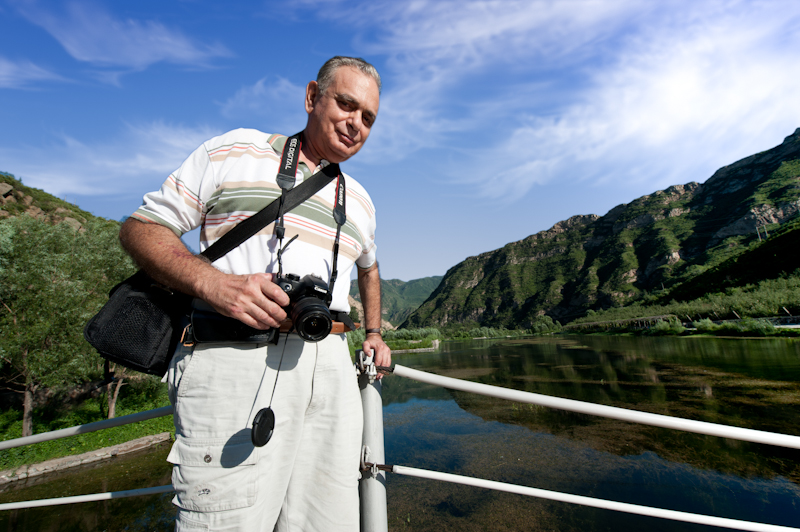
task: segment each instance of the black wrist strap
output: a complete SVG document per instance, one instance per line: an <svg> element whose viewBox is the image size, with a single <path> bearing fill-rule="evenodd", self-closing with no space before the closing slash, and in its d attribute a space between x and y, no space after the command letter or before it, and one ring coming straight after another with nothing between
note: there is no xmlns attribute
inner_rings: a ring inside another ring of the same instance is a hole
<svg viewBox="0 0 800 532"><path fill-rule="evenodd" d="M215 261L240 245L263 228L276 220L278 216L280 201L276 199L263 209L246 220L240 223L208 248L201 254L212 262ZM339 176L340 172L338 164L329 164L310 178L285 193L283 211L287 212L298 206Z"/></svg>

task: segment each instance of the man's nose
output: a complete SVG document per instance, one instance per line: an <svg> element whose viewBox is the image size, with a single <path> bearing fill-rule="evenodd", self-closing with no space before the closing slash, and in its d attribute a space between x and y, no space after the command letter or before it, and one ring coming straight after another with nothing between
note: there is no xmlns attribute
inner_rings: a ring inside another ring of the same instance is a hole
<svg viewBox="0 0 800 532"><path fill-rule="evenodd" d="M350 127L356 131L359 131L362 127L363 123L362 118L362 114L359 110L351 113L347 123Z"/></svg>

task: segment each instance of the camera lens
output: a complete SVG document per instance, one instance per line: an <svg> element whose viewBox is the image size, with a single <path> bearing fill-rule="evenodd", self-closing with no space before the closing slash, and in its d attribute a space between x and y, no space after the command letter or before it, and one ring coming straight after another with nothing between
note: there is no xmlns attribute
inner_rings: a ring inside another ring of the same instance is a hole
<svg viewBox="0 0 800 532"><path fill-rule="evenodd" d="M327 337L331 330L332 326L332 320L329 309L320 299L312 297L303 297L293 306L291 314L293 324L298 335L306 341L317 342Z"/></svg>

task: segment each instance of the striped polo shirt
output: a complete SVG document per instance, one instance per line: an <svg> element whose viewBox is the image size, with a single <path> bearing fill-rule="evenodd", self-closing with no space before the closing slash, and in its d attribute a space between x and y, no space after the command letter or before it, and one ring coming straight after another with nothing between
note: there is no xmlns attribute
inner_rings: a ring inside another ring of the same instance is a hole
<svg viewBox="0 0 800 532"><path fill-rule="evenodd" d="M178 169L169 176L159 190L146 194L142 206L131 216L142 221L164 225L179 235L201 226L200 247L203 251L240 222L253 215L281 195L280 189L275 180L286 136L266 133L251 129L237 129L207 141L191 154ZM334 180L316 194L285 215L285 245L295 234L299 237L282 253L283 275L290 273L300 275L315 274L327 282L330 276L333 244L336 231L333 210L336 189ZM333 295L332 310L349 311L347 300L350 276L354 263L363 268L369 268L376 261L375 228L375 208L365 189L351 176L345 174L347 223L342 227L337 268L339 272ZM264 272L277 273L278 240L274 237L274 224L270 224L244 243L213 263L220 270L235 274ZM302 162L298 165L296 186L326 165L323 161L313 172Z"/></svg>

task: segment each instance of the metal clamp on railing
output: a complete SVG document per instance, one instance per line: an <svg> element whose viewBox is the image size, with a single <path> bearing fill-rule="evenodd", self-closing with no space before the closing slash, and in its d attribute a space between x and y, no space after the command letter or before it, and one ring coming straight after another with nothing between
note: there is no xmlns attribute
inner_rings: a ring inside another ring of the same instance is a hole
<svg viewBox="0 0 800 532"><path fill-rule="evenodd" d="M378 464L373 463L369 462L371 453L370 449L365 443L362 447L360 467L360 471L365 472L369 472L374 478L378 473L381 469Z"/></svg>
<svg viewBox="0 0 800 532"><path fill-rule="evenodd" d="M356 350L357 364L357 368L360 375L365 375L370 384L374 383L378 373L374 361L374 351L368 354L362 350Z"/></svg>

